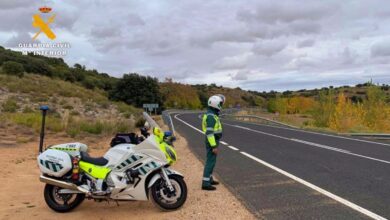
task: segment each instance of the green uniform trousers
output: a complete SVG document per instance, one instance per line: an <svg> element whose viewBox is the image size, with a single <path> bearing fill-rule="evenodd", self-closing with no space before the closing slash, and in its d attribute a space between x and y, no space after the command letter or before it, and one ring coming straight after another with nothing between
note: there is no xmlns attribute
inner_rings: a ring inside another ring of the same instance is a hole
<svg viewBox="0 0 390 220"><path fill-rule="evenodd" d="M217 141L217 146L216 146L212 148L209 144L207 139L207 137L205 142L206 148L206 152L207 156L204 169L203 177L202 186L209 186L213 180L212 174L213 172L214 167L215 167L217 155L212 152L213 148L214 148L218 147L219 143L219 141Z"/></svg>

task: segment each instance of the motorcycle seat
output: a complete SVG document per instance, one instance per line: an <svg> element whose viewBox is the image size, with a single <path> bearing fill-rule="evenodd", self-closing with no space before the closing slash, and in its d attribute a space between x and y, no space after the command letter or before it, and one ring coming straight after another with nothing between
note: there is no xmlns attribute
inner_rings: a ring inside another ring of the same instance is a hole
<svg viewBox="0 0 390 220"><path fill-rule="evenodd" d="M95 165L102 166L106 165L108 162L108 160L103 157L90 157L88 153L86 152L80 152L81 159L82 161L90 163Z"/></svg>

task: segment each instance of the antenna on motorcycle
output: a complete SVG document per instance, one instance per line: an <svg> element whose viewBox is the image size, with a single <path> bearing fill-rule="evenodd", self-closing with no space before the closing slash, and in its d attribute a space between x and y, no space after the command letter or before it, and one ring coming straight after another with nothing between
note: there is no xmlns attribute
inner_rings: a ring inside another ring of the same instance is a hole
<svg viewBox="0 0 390 220"><path fill-rule="evenodd" d="M41 106L40 109L42 112L42 121L40 135L39 152L40 153L42 153L43 149L43 145L45 133L45 121L47 112L49 109L49 107L45 105L43 106Z"/></svg>

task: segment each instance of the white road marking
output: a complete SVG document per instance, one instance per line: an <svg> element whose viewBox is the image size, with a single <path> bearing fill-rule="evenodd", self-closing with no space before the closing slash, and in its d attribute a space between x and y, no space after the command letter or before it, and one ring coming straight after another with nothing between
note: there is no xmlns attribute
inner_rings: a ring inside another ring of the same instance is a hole
<svg viewBox="0 0 390 220"><path fill-rule="evenodd" d="M385 146L389 146L390 148L390 144L383 143L371 141L358 139L335 135L310 131L299 129L290 128L277 126L267 125L260 125L255 123L245 122L246 123L259 126L264 126L269 127L282 129L289 130L306 133L314 134L319 135L332 137L349 140L361 142L366 143L375 144ZM232 121L231 119L230 121ZM226 124L225 122L224 124Z"/></svg>
<svg viewBox="0 0 390 220"><path fill-rule="evenodd" d="M237 125L236 125L225 123L222 124L226 125L239 128L242 129L247 130L258 133L266 135L275 137L287 140L290 140L290 138L288 138L281 136L268 133L256 130L241 126Z"/></svg>
<svg viewBox="0 0 390 220"><path fill-rule="evenodd" d="M233 150L238 151L239 149L230 145L226 146Z"/></svg>
<svg viewBox="0 0 390 220"><path fill-rule="evenodd" d="M368 210L353 203L334 194L321 188L310 183L281 169L270 164L260 159L245 152L241 151L240 152L240 153L249 158L259 163L276 171L312 189L323 194L324 195L341 203L367 216L374 219L383 220L387 220L387 219ZM177 117L178 115L173 116L178 120L182 122L195 130L201 133L203 133L202 131L193 126L188 123ZM280 138L291 140L291 139L280 136L279 136L266 133L265 134L273 136L282 137ZM263 132L257 131L260 133L265 133ZM253 130L251 131L255 131L257 130Z"/></svg>
<svg viewBox="0 0 390 220"><path fill-rule="evenodd" d="M195 127L190 124L179 118L177 117L181 114L178 114L174 116L174 118L180 121L188 126L201 133L204 134L204 132Z"/></svg>
<svg viewBox="0 0 390 220"><path fill-rule="evenodd" d="M245 152L240 151L240 153L249 158L255 161L284 175L320 193L347 206L371 218L381 220L385 220L387 219L366 209L351 202L332 193L323 189L304 180L285 171L266 162L260 159Z"/></svg>
<svg viewBox="0 0 390 220"><path fill-rule="evenodd" d="M251 130L249 128L237 125L231 125L234 126L238 128L249 130ZM223 123L226 124L228 123ZM230 125L229 123L228 125Z"/></svg>
<svg viewBox="0 0 390 220"><path fill-rule="evenodd" d="M332 147L325 145L315 143L302 140L291 138L290 140L297 142L302 143L313 146L326 149L340 152L347 153L352 153L349 151L345 150Z"/></svg>
<svg viewBox="0 0 390 220"><path fill-rule="evenodd" d="M321 148L338 152L345 154L354 156L371 160L388 164L390 164L390 161L388 161L363 155L357 154L346 150L333 147L316 143L306 141L298 139L293 138L289 138L264 132L245 127L241 126L224 123L226 125L235 127L266 135L282 139L290 141L298 142L304 144Z"/></svg>
<svg viewBox="0 0 390 220"><path fill-rule="evenodd" d="M183 120L177 117L181 114L178 114L174 116L174 118L180 121L188 126L201 133L204 134L204 132L203 132L197 128L188 123ZM237 151L238 149L232 146L227 146L233 150ZM229 145L225 142L221 141L219 142L224 145Z"/></svg>

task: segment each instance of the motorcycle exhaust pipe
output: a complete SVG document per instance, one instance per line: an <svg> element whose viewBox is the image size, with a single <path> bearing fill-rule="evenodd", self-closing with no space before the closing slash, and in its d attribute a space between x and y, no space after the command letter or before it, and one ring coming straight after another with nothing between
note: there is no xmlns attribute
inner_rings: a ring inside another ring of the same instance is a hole
<svg viewBox="0 0 390 220"><path fill-rule="evenodd" d="M40 177L40 181L44 183L60 187L64 189L67 189L79 191L83 193L87 194L91 193L88 190L78 186L72 183L70 183L63 181L58 180L48 177L41 175Z"/></svg>

